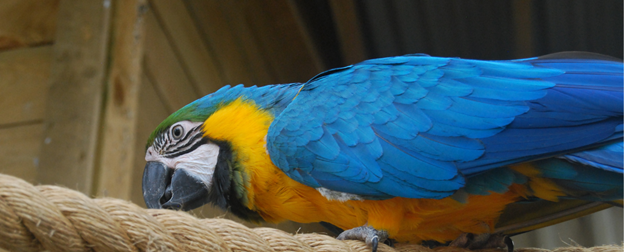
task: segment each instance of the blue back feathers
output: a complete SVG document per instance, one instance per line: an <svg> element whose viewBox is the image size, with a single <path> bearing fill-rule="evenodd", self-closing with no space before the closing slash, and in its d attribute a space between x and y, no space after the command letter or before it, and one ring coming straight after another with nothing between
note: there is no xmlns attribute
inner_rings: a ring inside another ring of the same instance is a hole
<svg viewBox="0 0 624 252"><path fill-rule="evenodd" d="M475 193L490 191L503 192L510 183L520 183L527 179L506 169L494 169L505 165L554 157L610 172L622 173L622 62L576 54L561 55L506 61L485 61L410 55L370 60L345 68L329 71L308 81L297 96L277 117L268 131L267 147L273 162L293 179L310 186L351 193L374 199L380 199L398 196L412 198L444 198L463 187ZM570 183L570 187L589 190L601 188ZM563 165L556 162L548 165L567 171ZM576 171L577 175L586 171Z"/></svg>

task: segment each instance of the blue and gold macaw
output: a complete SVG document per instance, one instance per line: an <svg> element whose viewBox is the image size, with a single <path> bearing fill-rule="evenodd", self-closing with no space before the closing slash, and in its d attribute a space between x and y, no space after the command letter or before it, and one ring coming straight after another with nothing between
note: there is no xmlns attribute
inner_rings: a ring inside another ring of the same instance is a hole
<svg viewBox="0 0 624 252"><path fill-rule="evenodd" d="M328 222L344 230L340 239L360 239L375 247L388 237L398 241L452 241L459 246L486 246L508 241L493 233L515 234L579 216L621 203L623 192L622 132L623 128L623 65L621 60L595 54L572 52L518 60L489 61L410 55L369 60L353 65L324 72L305 83L258 87L228 86L193 102L171 115L158 126L148 140L143 186L145 200L149 208L192 209L211 202L247 220L275 222L290 220L303 223ZM467 233L480 238L464 242Z"/></svg>

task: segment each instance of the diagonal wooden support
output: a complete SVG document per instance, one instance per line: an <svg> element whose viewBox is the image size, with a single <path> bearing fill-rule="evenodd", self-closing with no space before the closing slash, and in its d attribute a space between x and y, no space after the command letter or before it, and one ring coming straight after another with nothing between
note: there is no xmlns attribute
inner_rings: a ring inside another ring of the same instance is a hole
<svg viewBox="0 0 624 252"><path fill-rule="evenodd" d="M57 34L50 78L51 85L48 96L44 123L45 127L39 167L46 167L38 171L37 181L41 183L60 184L88 194L106 194L122 198L128 198L131 182L134 140L134 130L136 123L138 88L140 83L143 31L143 15L146 10L145 1L139 0L127 1L105 0L107 1L61 1L57 21Z"/></svg>

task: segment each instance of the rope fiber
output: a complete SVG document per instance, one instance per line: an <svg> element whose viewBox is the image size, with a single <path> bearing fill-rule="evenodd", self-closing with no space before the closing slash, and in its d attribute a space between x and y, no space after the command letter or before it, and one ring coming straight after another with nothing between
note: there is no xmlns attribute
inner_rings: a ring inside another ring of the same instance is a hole
<svg viewBox="0 0 624 252"><path fill-rule="evenodd" d="M157 209L144 209L130 202L118 199L108 198L92 199L79 192L62 187L46 185L34 186L21 179L0 173L0 248L12 251L200 251L246 252L259 251L291 251L295 252L304 251L369 252L370 248L360 241L341 241L326 235L310 233L293 235L277 229L263 227L257 228L249 228L239 223L225 219L199 219L185 212ZM402 251L432 252L436 251L451 252L468 251L460 248L444 247L432 249L412 244L398 245L394 248L381 244L377 250L381 252ZM554 249L554 252L601 252L622 251L622 246L600 246L591 248L571 247ZM544 252L549 250L528 248L515 250L522 252ZM490 249L489 251L507 251Z"/></svg>

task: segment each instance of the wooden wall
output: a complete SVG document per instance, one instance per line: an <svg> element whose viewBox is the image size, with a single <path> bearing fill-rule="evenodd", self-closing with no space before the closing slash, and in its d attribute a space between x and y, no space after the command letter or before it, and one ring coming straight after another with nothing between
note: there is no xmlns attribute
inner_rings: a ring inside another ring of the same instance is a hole
<svg viewBox="0 0 624 252"><path fill-rule="evenodd" d="M144 163L144 146L148 135L166 116L190 102L227 84L262 85L276 83L304 81L325 68L316 53L295 7L287 1L278 1L265 5L251 1L232 1L226 2L191 0L185 1L154 0L150 1L110 1L103 5L101 1L48 1L44 4L34 0L22 1L3 1L0 8L0 172L20 177L32 183L57 184L95 196L108 196L127 199L143 206L141 179ZM208 206L196 211L198 215L209 217L224 216L224 212ZM302 225L287 223L279 226L294 232ZM307 225L303 231L323 231L316 225ZM273 36L288 34L288 40L274 41ZM258 8L272 15L258 15Z"/></svg>
<svg viewBox="0 0 624 252"><path fill-rule="evenodd" d="M59 1L53 0L43 2L34 0L25 0L21 1L0 1L0 173L16 176L32 183L36 182L40 151L42 143L44 114L52 56L52 44L54 40L56 16Z"/></svg>
<svg viewBox="0 0 624 252"><path fill-rule="evenodd" d="M39 161L40 149L42 142L44 110L48 86L52 55L52 44L54 40L56 17L59 1L47 1L26 0L22 1L1 1L0 6L0 172L20 177L30 182L35 182Z"/></svg>
<svg viewBox="0 0 624 252"><path fill-rule="evenodd" d="M147 10L146 4L140 1L111 2L91 1L55 1L17 0L0 2L0 172L20 177L32 183L60 184L93 195L102 195L109 192L122 198L129 198L130 186L119 186L119 180L128 185L134 183L130 176L122 176L135 164L121 165L110 160L135 161L128 149L134 149L137 111L138 98L141 72L139 67L143 57L143 28L141 15ZM121 167L116 169L99 169L103 167ZM122 139L116 142L109 139Z"/></svg>

